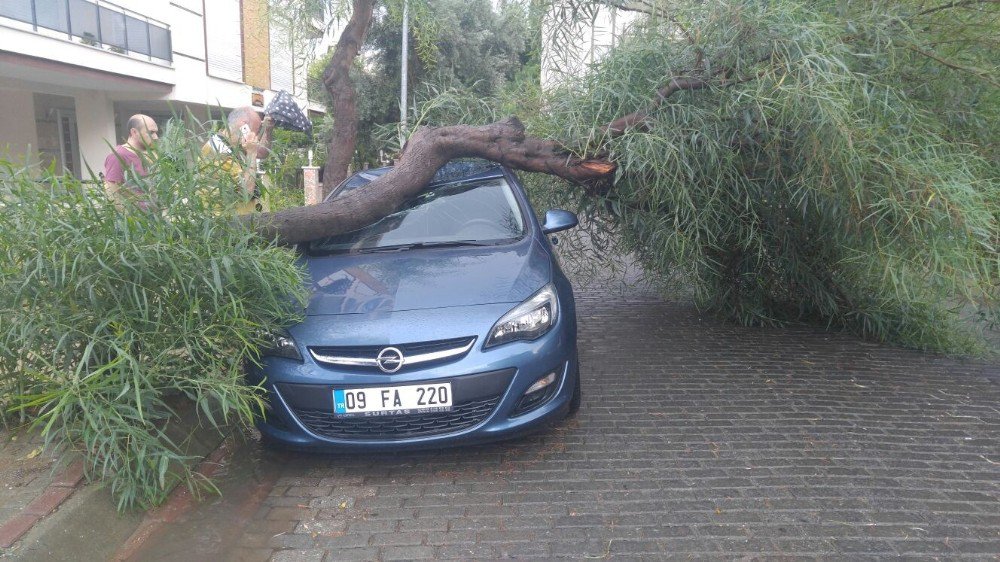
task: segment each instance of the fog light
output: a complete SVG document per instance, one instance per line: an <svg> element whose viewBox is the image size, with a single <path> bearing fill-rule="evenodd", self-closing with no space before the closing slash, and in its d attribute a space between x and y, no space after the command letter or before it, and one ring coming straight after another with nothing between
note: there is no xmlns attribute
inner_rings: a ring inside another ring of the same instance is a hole
<svg viewBox="0 0 1000 562"><path fill-rule="evenodd" d="M511 414L511 417L522 415L535 409L547 402L554 396L557 385L553 384L557 379L557 372L552 372L539 379L528 388L519 400Z"/></svg>
<svg viewBox="0 0 1000 562"><path fill-rule="evenodd" d="M526 390L524 394L528 395L543 389L555 382L557 373L553 372L542 378L537 381Z"/></svg>

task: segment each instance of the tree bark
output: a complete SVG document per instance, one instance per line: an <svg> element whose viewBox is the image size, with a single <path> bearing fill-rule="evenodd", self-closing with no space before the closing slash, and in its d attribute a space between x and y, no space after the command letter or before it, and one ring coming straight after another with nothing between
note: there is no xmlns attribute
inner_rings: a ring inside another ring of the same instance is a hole
<svg viewBox="0 0 1000 562"><path fill-rule="evenodd" d="M555 142L526 136L521 122L513 117L499 122L482 126L459 125L435 128L426 127L417 130L407 143L401 156L391 171L368 185L333 201L314 206L293 208L278 212L246 216L257 231L267 238L289 245L351 231L369 225L390 214L421 191L430 181L437 170L451 159L465 157L480 157L524 171L552 174L590 189L596 189L610 182L616 168L615 164L603 158L583 159L572 156Z"/></svg>
<svg viewBox="0 0 1000 562"><path fill-rule="evenodd" d="M351 17L339 39L330 61L323 74L323 81L332 98L331 114L334 120L332 132L328 145L327 160L323 171L324 185L328 191L340 183L347 177L347 171L355 151L357 132L356 92L350 76L350 70L361 48L371 20L376 0L353 0Z"/></svg>
<svg viewBox="0 0 1000 562"><path fill-rule="evenodd" d="M352 231L371 224L394 212L426 186L439 168L454 158L477 157L503 164L518 170L554 175L581 186L594 194L610 188L617 165L603 155L587 158L574 157L571 151L553 141L526 136L523 125L515 116L499 122L481 126L459 125L418 129L410 138L392 170L364 187L330 202L243 217L264 237L289 245ZM324 175L324 184L331 190L346 178L348 165L354 153L357 124L354 89L349 76L351 66L359 51L372 16L374 0L353 0L354 12L324 73L324 82L333 97L335 125ZM730 78L730 70L723 67L710 72L700 69L706 76L676 76L656 92L650 107L616 119L600 130L609 138L618 137L630 129L645 127L649 117L667 98L680 91L691 91L713 86L724 87L754 79L761 74Z"/></svg>

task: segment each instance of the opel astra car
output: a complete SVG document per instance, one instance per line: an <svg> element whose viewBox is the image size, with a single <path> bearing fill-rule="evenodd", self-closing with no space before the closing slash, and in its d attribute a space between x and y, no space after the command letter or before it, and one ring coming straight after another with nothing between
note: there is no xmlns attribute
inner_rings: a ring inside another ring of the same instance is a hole
<svg viewBox="0 0 1000 562"><path fill-rule="evenodd" d="M576 215L563 210L550 210L540 225L518 180L509 169L482 161L458 161L442 167L430 184L397 212L365 228L304 244L299 248L312 285L305 320L276 337L274 345L247 374L250 384L262 384L268 394L268 408L258 427L269 444L298 449L326 450L348 448L382 450L443 447L512 438L557 422L578 408L581 400L577 352L575 306L571 285L560 269L550 245L549 234L577 226ZM384 168L353 175L330 196L336 199L389 171Z"/></svg>

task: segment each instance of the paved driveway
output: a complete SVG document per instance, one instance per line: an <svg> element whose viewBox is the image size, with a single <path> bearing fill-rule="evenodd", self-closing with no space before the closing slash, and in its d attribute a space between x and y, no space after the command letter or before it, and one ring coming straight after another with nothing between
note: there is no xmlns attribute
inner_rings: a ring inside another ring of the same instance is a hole
<svg viewBox="0 0 1000 562"><path fill-rule="evenodd" d="M1000 367L889 348L807 328L750 330L701 316L691 308L640 296L629 299L583 294L579 304L584 402L578 417L551 431L512 443L422 454L317 456L265 454L249 443L222 476L223 500L210 501L148 542L142 559L254 559L299 560L496 558L661 559L668 557L736 558L746 555L852 558L891 556L996 558L1000 551Z"/></svg>

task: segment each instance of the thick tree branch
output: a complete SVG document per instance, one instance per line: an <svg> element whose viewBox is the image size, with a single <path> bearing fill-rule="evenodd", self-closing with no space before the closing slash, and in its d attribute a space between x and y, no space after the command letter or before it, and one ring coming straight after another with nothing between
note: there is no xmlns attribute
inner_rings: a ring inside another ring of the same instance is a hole
<svg viewBox="0 0 1000 562"><path fill-rule="evenodd" d="M726 78L733 70L726 68L720 68L711 74L710 78L684 77L680 76L674 78L664 87L658 90L656 97L648 108L616 119L602 129L602 133L606 133L613 138L621 135L629 129L643 125L653 111L661 105L667 98L680 91L692 91L702 89L712 85L720 87L727 87L758 79L763 75L764 71L734 79ZM761 63L770 59L772 55L766 55L756 62ZM721 80L713 83L712 78L722 76Z"/></svg>
<svg viewBox="0 0 1000 562"><path fill-rule="evenodd" d="M420 128L410 137L393 169L370 184L333 201L310 207L302 207L244 217L265 237L289 245L351 231L369 225L394 212L426 186L440 167L455 158L476 157L498 162L518 170L556 175L595 193L607 189L617 168L615 163L603 157L579 158L554 141L527 136L523 125L515 116L499 122L482 126L461 125ZM643 125L652 111L677 92L698 90L711 85L725 87L759 78L765 71L730 79L731 69L719 68L704 78L677 76L659 91L648 109L616 119L601 131L615 138L630 128Z"/></svg>
<svg viewBox="0 0 1000 562"><path fill-rule="evenodd" d="M677 77L672 79L667 86L657 91L657 95L648 109L639 111L616 119L603 128L602 132L607 133L614 137L619 136L629 129L644 123L652 111L657 108L669 97L682 90L696 90L708 87L709 81L698 78Z"/></svg>
<svg viewBox="0 0 1000 562"><path fill-rule="evenodd" d="M347 232L369 225L394 212L426 186L439 168L454 158L476 157L498 162L518 170L551 174L582 186L590 192L601 192L609 187L617 165L604 157L580 158L565 147L553 141L526 136L523 124L514 117L485 126L460 125L419 129L411 136L394 168L370 184L333 201L310 207L302 207L244 217L262 235L283 244L293 244ZM329 157L324 183L332 189L345 178L347 165L353 153L357 126L354 93L349 76L350 66L358 53L371 17L374 0L354 0L354 13L323 76L324 82L334 98L334 118L342 129L331 137ZM759 78L765 71L733 78L734 68L720 67L704 76L676 76L660 89L648 108L616 119L600 130L613 139L633 127L643 126L652 112L671 96L682 90L693 91L712 86L725 87ZM758 64L770 59L768 54L757 60Z"/></svg>
<svg viewBox="0 0 1000 562"><path fill-rule="evenodd" d="M299 207L278 212L247 216L253 227L266 237L284 244L294 244L354 230L369 225L392 213L426 186L439 168L452 159L464 157L478 157L501 163L519 170L551 174L592 189L597 185L609 182L616 168L616 164L604 159L581 159L571 155L555 142L526 136L523 125L514 117L485 126L460 125L418 129L407 143L400 158L392 170L370 184L333 201L310 207Z"/></svg>

